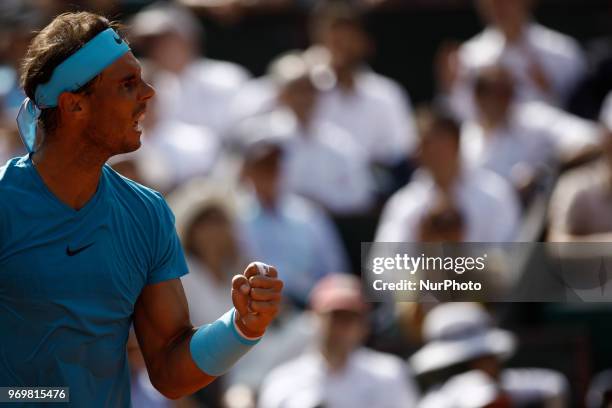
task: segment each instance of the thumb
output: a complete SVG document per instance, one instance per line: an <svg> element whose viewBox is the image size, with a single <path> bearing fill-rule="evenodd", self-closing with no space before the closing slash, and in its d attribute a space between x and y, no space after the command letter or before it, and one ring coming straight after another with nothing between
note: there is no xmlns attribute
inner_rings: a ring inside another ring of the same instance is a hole
<svg viewBox="0 0 612 408"><path fill-rule="evenodd" d="M247 279L244 275L236 275L232 280L232 289L231 293L232 299L233 304L236 309L241 317L245 317L249 312L248 306L249 300L250 286Z"/></svg>

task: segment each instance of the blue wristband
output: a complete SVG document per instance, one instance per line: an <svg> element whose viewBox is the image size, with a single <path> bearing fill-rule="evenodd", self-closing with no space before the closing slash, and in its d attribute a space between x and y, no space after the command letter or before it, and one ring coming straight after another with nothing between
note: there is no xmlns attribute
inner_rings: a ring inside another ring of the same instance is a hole
<svg viewBox="0 0 612 408"><path fill-rule="evenodd" d="M234 322L235 316L235 309L233 308L220 318L211 324L200 327L192 337L190 343L190 350L192 358L198 367L204 372L212 376L219 376L226 372L245 354L256 344L258 343L260 339L250 340L244 337L238 332Z"/></svg>

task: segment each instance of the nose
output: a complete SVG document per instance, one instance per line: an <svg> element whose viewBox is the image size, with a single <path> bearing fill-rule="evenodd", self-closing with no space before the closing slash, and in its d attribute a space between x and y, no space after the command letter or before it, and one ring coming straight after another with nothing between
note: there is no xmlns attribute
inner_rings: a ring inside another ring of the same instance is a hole
<svg viewBox="0 0 612 408"><path fill-rule="evenodd" d="M148 83L144 81L142 81L143 87L143 91L141 95L141 100L144 101L151 99L155 94L156 93L154 88Z"/></svg>

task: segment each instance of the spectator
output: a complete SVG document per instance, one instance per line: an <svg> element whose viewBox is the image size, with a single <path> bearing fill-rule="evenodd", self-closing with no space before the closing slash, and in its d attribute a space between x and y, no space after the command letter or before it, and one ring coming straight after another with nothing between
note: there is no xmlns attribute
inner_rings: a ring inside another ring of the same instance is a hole
<svg viewBox="0 0 612 408"><path fill-rule="evenodd" d="M460 242L464 241L465 231L464 217L448 197L443 196L436 202L435 202L425 214L418 230L419 241L426 242Z"/></svg>
<svg viewBox="0 0 612 408"><path fill-rule="evenodd" d="M190 180L208 175L213 169L221 149L221 141L218 135L204 125L194 125L167 117L162 113L159 99L154 99L149 104L147 114L142 123L143 127L142 147L129 155L134 156L141 171L150 186L163 192L168 192Z"/></svg>
<svg viewBox="0 0 612 408"><path fill-rule="evenodd" d="M358 12L345 3L335 2L322 2L321 8L315 10L312 20L312 42L321 48L310 49L310 55L324 63L329 65L335 75L335 85L330 89L322 93L316 113L319 118L344 128L369 154L372 162L388 166L393 166L404 162L406 157L413 151L415 142L415 133L409 99L397 83L386 77L375 73L365 65L365 60L373 50L372 42L365 31Z"/></svg>
<svg viewBox="0 0 612 408"><path fill-rule="evenodd" d="M246 247L254 258L276 266L285 284L284 291L290 299L300 306L305 305L308 294L317 280L331 272L348 272L346 256L335 229L324 213L306 200L283 191L282 166L285 155L284 144L288 134L275 115L264 115L247 121L241 134L244 161L242 175L249 191L241 209L241 217Z"/></svg>
<svg viewBox="0 0 612 408"><path fill-rule="evenodd" d="M354 408L367 407L407 407L416 406L417 394L414 384L398 358L364 348L362 344L368 331L368 306L363 299L358 278L351 275L330 275L318 283L313 290L310 300L310 305L318 320L319 336L316 348L273 370L264 381L261 392L259 406L263 408L273 408L290 406L339 408L350 407Z"/></svg>
<svg viewBox="0 0 612 408"><path fill-rule="evenodd" d="M501 406L539 406L562 407L566 406L567 382L563 376L551 370L539 369L504 369L502 363L513 354L516 347L516 340L513 334L493 326L490 316L476 303L443 303L427 313L423 326L423 334L426 344L409 359L410 365L417 376L454 368L460 372L460 376L450 379L432 387L420 403L422 407L458 408L469 407L484 407L498 399L507 404ZM509 398L512 404L506 403ZM456 392L463 389L463 393Z"/></svg>
<svg viewBox="0 0 612 408"><path fill-rule="evenodd" d="M592 380L586 395L586 408L609 408L612 403L612 370L605 370L597 374Z"/></svg>
<svg viewBox="0 0 612 408"><path fill-rule="evenodd" d="M427 224L426 220L431 208L436 206L438 201L446 201L445 206L451 208L451 212L460 216L454 215L453 219L461 219L460 223L456 222L451 238L458 238L456 229L460 224L462 241L489 242L502 242L515 240L520 214L519 205L514 192L508 184L498 176L484 169L468 168L463 165L459 149L460 139L458 123L443 113L423 110L418 116L420 143L420 153L419 157L421 168L410 183L393 195L387 203L383 211L376 235L376 241L397 242L416 242L428 237L424 230Z"/></svg>
<svg viewBox="0 0 612 408"><path fill-rule="evenodd" d="M173 402L165 397L155 389L150 380L146 369L145 362L136 337L133 330L130 330L127 345L127 358L129 363L130 373L130 383L131 403L134 408L171 408L174 406Z"/></svg>
<svg viewBox="0 0 612 408"><path fill-rule="evenodd" d="M176 228L184 248L190 273L181 279L190 308L192 322L197 326L213 322L219 314L231 308L226 289L236 271L243 270L247 264L238 237L238 227L235 221L235 210L231 204L234 200L229 191L211 182L196 179L184 185L169 196L168 201L176 217Z"/></svg>
<svg viewBox="0 0 612 408"><path fill-rule="evenodd" d="M318 95L312 78L315 74L307 62L300 54L294 53L283 56L273 62L270 71L270 77L278 89L277 104L294 123L292 134L287 143L285 164L286 182L289 191L305 196L332 212L338 214L361 212L371 207L374 192L372 176L369 171L367 155L351 138L344 130L329 122L313 118L312 114L317 104Z"/></svg>
<svg viewBox="0 0 612 408"><path fill-rule="evenodd" d="M512 111L514 85L511 77L505 69L499 66L483 68L476 76L475 85L475 98L477 109L476 119L464 125L462 129L461 146L462 152L468 164L489 169L503 177L512 184L525 197L546 171L550 172L555 160L555 149L551 139L539 129L531 126L529 122L517 120Z"/></svg>
<svg viewBox="0 0 612 408"><path fill-rule="evenodd" d="M168 197L168 202L176 216L176 226L185 254L190 273L181 278L186 297L189 305L190 317L194 325L199 326L213 322L217 316L232 308L231 300L227 295L227 288L236 272L244 269L248 265L238 238L238 228L235 221L235 210L232 205L234 198L229 190L210 181L194 179L180 187ZM227 383L225 376L195 394L195 399L205 406L220 406Z"/></svg>
<svg viewBox="0 0 612 408"><path fill-rule="evenodd" d="M228 104L241 85L248 79L249 75L243 68L232 63L214 60L200 57L200 41L203 36L203 30L198 20L186 9L171 4L165 5L160 3L147 7L134 16L132 23L132 34L135 38L135 45L157 68L153 81L160 104L158 112L162 119L172 119L194 125L203 126L222 136L229 126Z"/></svg>
<svg viewBox="0 0 612 408"><path fill-rule="evenodd" d="M440 73L450 72L450 75L444 75L446 87L451 96L451 107L461 118L472 118L476 114L471 91L475 73L484 67L499 64L508 70L517 86L517 97L519 101L542 101L557 106L563 106L573 89L584 74L586 68L582 51L576 41L560 33L533 22L530 12L532 1L528 0L507 1L503 0L477 0L478 9L487 25L485 30L464 44L454 52L445 52L447 58L442 58Z"/></svg>
<svg viewBox="0 0 612 408"><path fill-rule="evenodd" d="M419 404L419 408L510 408L513 406L510 397L491 377L479 370L474 370L454 376L450 379L442 386L440 390L430 395Z"/></svg>
<svg viewBox="0 0 612 408"><path fill-rule="evenodd" d="M557 185L550 201L549 218L550 223L549 232L549 240L555 242L587 241L594 242L608 242L612 236L612 208L611 204L612 190L611 178L612 174L612 133L608 133L604 143L604 154L602 159L590 164L575 169L562 176Z"/></svg>
<svg viewBox="0 0 612 408"><path fill-rule="evenodd" d="M249 396L253 407L256 403L256 396L266 376L275 368L293 359L313 345L316 334L314 317L309 313L298 309L286 302L281 309L279 316L275 319L275 323L266 330L266 336L258 343L258 347L253 349L251 353L244 357L225 375L224 379L229 385L225 398L228 399L236 389L242 390L242 396Z"/></svg>

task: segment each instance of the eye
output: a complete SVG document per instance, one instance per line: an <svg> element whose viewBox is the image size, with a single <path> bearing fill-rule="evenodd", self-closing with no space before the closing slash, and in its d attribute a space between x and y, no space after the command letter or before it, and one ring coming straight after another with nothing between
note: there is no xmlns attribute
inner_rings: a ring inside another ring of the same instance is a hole
<svg viewBox="0 0 612 408"><path fill-rule="evenodd" d="M136 83L136 80L132 80L134 79L130 80L129 80L122 83L123 87L127 90L131 90L135 87Z"/></svg>

